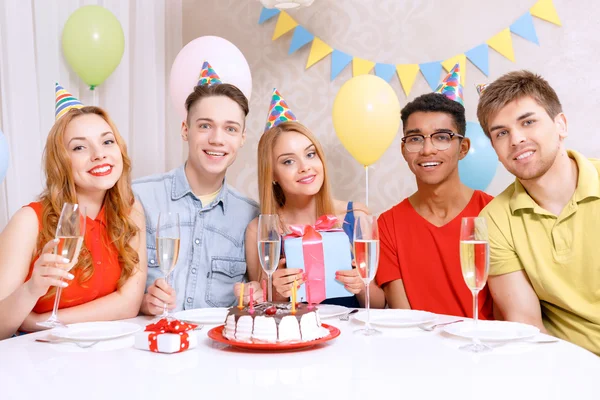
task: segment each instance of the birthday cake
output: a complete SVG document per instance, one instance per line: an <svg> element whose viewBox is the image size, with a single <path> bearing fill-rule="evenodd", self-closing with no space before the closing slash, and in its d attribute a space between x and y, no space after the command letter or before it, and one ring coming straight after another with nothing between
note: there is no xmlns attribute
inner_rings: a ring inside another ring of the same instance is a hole
<svg viewBox="0 0 600 400"><path fill-rule="evenodd" d="M293 314L291 303L274 303L264 302L255 305L251 311L248 307L239 308L235 307L230 308L225 323L223 331L223 336L231 340L253 343L283 343L306 342L318 339L329 335L329 330L321 326L318 310L314 306L310 308L305 304L298 304Z"/></svg>

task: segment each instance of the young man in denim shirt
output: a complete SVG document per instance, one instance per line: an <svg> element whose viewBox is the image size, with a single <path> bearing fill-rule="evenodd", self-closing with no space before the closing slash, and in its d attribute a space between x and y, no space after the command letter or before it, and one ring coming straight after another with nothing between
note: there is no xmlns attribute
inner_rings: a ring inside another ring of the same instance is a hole
<svg viewBox="0 0 600 400"><path fill-rule="evenodd" d="M184 165L167 173L143 178L133 182L133 189L144 207L146 215L148 263L147 288L141 308L141 312L148 315L162 314L164 304L171 310L178 310L205 307L227 307L235 304L234 284L246 280L257 281L258 277L246 276L244 237L247 224L258 215L258 205L226 184L225 177L227 169L235 160L237 152L246 139L245 120L249 110L247 98L236 86L209 79L200 82L186 100L187 118L182 124L181 136L189 145L188 159ZM178 261L170 279L172 287L166 283L158 265L156 242L157 223L159 212L179 212L180 228L180 249Z"/></svg>

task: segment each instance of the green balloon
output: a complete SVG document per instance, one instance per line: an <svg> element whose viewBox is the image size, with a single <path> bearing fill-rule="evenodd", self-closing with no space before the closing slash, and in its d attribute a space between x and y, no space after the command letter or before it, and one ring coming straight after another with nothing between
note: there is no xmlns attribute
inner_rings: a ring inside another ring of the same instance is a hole
<svg viewBox="0 0 600 400"><path fill-rule="evenodd" d="M62 35L62 46L65 57L70 66L78 75L92 90L103 82L113 72L120 62L124 52L124 34L118 19L108 10L99 6L91 5L78 8L68 19L64 27Z"/></svg>

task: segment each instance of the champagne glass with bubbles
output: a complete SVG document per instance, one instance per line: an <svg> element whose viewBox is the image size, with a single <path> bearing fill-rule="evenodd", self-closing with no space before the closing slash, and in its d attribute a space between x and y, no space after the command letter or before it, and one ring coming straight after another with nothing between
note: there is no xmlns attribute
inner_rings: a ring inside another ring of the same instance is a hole
<svg viewBox="0 0 600 400"><path fill-rule="evenodd" d="M460 255L461 267L464 280L467 286L471 290L473 297L473 330L472 343L461 347L460 349L473 352L483 352L491 350L489 346L482 344L478 338L478 293L485 287L489 270L489 245L487 224L485 218L481 217L466 217L462 219L460 235Z"/></svg>
<svg viewBox="0 0 600 400"><path fill-rule="evenodd" d="M278 266L281 248L280 223L278 214L261 214L259 217L257 238L258 252L261 265L268 277L268 294L267 301L272 302L272 275Z"/></svg>
<svg viewBox="0 0 600 400"><path fill-rule="evenodd" d="M161 212L158 217L157 225L156 244L158 264L161 271L167 284L169 284L169 278L173 275L173 271L177 263L180 246L180 230L179 213ZM168 318L171 316L166 303L163 306L163 314L158 318Z"/></svg>
<svg viewBox="0 0 600 400"><path fill-rule="evenodd" d="M84 238L86 223L86 209L78 204L64 203L62 209L58 222L55 237L58 241L55 250L55 254L69 260L66 270L70 271L77 262ZM59 306L62 290L60 286L56 288L55 300L52 313L48 320L42 322L38 322L37 325L49 328L60 327L66 327L59 321L57 313Z"/></svg>
<svg viewBox="0 0 600 400"><path fill-rule="evenodd" d="M366 304L367 320L364 328L355 331L355 333L361 334L369 336L380 334L381 332L371 327L370 322L370 296L369 287L376 274L379 260L379 251L380 247L378 226L376 217L372 215L361 215L356 220L354 230L353 242L356 267L365 285L366 293Z"/></svg>

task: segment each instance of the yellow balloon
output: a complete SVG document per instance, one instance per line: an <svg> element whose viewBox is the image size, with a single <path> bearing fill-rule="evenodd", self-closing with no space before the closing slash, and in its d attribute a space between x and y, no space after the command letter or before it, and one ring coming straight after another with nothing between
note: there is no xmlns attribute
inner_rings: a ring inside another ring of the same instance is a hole
<svg viewBox="0 0 600 400"><path fill-rule="evenodd" d="M378 160L392 143L398 131L400 124L400 103L392 87L384 80L374 75L360 75L349 80L341 87L334 101L332 115L334 127L337 135L344 146L355 159L364 166L370 165Z"/></svg>

